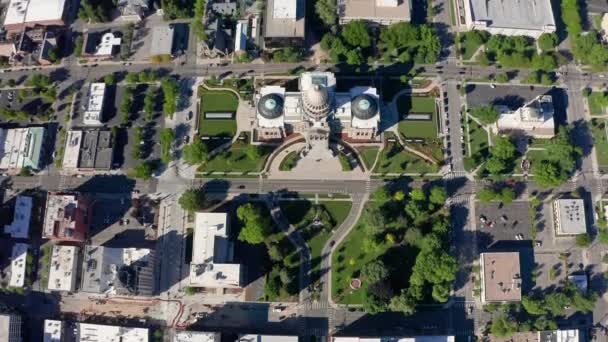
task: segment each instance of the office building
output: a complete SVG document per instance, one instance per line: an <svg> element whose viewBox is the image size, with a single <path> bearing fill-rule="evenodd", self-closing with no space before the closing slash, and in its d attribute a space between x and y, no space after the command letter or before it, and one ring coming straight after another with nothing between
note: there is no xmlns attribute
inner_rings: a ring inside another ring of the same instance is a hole
<svg viewBox="0 0 608 342"><path fill-rule="evenodd" d="M105 95L106 93L106 87L105 83L90 83L89 90L87 95L86 104L86 109L84 113L84 117L83 121L84 125L97 126L101 125L104 120L103 116Z"/></svg>
<svg viewBox="0 0 608 342"><path fill-rule="evenodd" d="M0 315L0 342L22 342L22 323L21 316L16 314L2 313Z"/></svg>
<svg viewBox="0 0 608 342"><path fill-rule="evenodd" d="M583 234L587 233L586 226L586 221L584 203L583 199L559 199L553 201L553 219L555 234L558 236L569 236Z"/></svg>
<svg viewBox="0 0 608 342"><path fill-rule="evenodd" d="M482 253L480 257L481 275L481 295L483 304L517 302L521 300L521 291L522 281L519 256L519 252L498 252L494 253Z"/></svg>
<svg viewBox="0 0 608 342"><path fill-rule="evenodd" d="M42 234L42 238L65 241L76 241L81 242L85 240L90 226L91 208L91 202L85 195L73 192L48 192Z"/></svg>
<svg viewBox="0 0 608 342"><path fill-rule="evenodd" d="M48 279L48 289L52 291L58 291L71 292L76 289L76 284L78 265L78 254L79 248L74 246L68 246L54 245L52 251Z"/></svg>
<svg viewBox="0 0 608 342"><path fill-rule="evenodd" d="M7 31L21 31L27 28L31 28L37 26L64 26L66 11L68 5L66 0L10 0L6 9L6 13L3 25Z"/></svg>
<svg viewBox="0 0 608 342"><path fill-rule="evenodd" d="M14 210L13 219L11 224L4 227L4 233L9 234L12 238L27 239L29 236L30 223L32 210L32 198L27 196L17 196L15 203Z"/></svg>
<svg viewBox="0 0 608 342"><path fill-rule="evenodd" d="M26 286L27 270L27 260L29 245L24 243L17 243L12 246L10 274L9 286L15 288L23 288Z"/></svg>
<svg viewBox="0 0 608 342"><path fill-rule="evenodd" d="M28 168L32 170L39 170L42 166L42 160L44 143L46 136L46 129L42 127L26 127L28 128L0 129L0 169L12 172L17 172L24 168Z"/></svg>
<svg viewBox="0 0 608 342"><path fill-rule="evenodd" d="M411 18L411 0L337 0L338 13L340 24L346 24L354 20L361 20L371 25L389 25L400 22L409 22Z"/></svg>
<svg viewBox="0 0 608 342"><path fill-rule="evenodd" d="M306 4L305 0L268 0L266 6L266 14L264 18L264 48L269 49L288 47L300 47L304 45L305 39L305 10Z"/></svg>
<svg viewBox="0 0 608 342"><path fill-rule="evenodd" d="M106 171L112 168L114 156L114 144L111 131L107 130L72 130L67 133L66 144L62 164L64 171L94 171L99 170Z"/></svg>

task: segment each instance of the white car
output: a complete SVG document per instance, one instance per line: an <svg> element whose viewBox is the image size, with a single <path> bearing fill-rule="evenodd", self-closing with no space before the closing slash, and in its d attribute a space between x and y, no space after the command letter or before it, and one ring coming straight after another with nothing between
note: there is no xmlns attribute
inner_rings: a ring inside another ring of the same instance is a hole
<svg viewBox="0 0 608 342"><path fill-rule="evenodd" d="M276 306L273 308L273 312L278 313L282 312L286 309L284 307L280 306Z"/></svg>

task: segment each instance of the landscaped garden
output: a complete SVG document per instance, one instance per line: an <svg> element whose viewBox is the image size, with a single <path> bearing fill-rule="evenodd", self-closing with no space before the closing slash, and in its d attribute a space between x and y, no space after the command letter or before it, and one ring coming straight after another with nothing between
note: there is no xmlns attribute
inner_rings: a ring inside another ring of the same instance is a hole
<svg viewBox="0 0 608 342"><path fill-rule="evenodd" d="M379 147L373 147L369 146L371 147L358 147L357 149L365 165L366 169L371 169L377 157L379 151Z"/></svg>
<svg viewBox="0 0 608 342"><path fill-rule="evenodd" d="M590 114L596 116L605 115L606 104L607 98L606 94L603 92L591 92L587 97L588 105Z"/></svg>
<svg viewBox="0 0 608 342"><path fill-rule="evenodd" d="M237 128L235 119L209 119L205 117L205 113L229 113L233 114L236 113L238 106L238 99L236 95L230 91L208 90L201 87L199 90L199 95L201 100L200 109L199 131L199 135L204 136L215 136L232 137L236 132Z"/></svg>
<svg viewBox="0 0 608 342"><path fill-rule="evenodd" d="M289 171L293 169L297 164L300 158L300 152L298 151L293 151L289 153L285 157L281 162L279 166L279 170L282 171Z"/></svg>
<svg viewBox="0 0 608 342"><path fill-rule="evenodd" d="M464 138L467 145L464 161L464 166L466 170L471 171L481 164L483 160L488 154L488 149L489 145L488 140L488 134L486 130L475 121L469 118L467 120L468 125L465 129L465 133ZM470 149L470 157L469 154L469 147Z"/></svg>
<svg viewBox="0 0 608 342"><path fill-rule="evenodd" d="M332 296L335 301L342 304L362 304L365 310L370 313L389 311L396 311L408 314L415 312L416 305L422 303L444 303L449 297L450 287L458 269L457 259L449 254L449 212L443 208L447 195L442 187L432 187L426 191L419 189L390 189L383 187L376 192L373 197L374 201L368 203L360 220L356 226L336 249L332 257Z"/></svg>
<svg viewBox="0 0 608 342"><path fill-rule="evenodd" d="M242 140L238 139L229 149L215 155L201 165L198 169L199 172L258 172L262 169L267 158L274 148L267 146L258 146L249 144L247 139Z"/></svg>
<svg viewBox="0 0 608 342"><path fill-rule="evenodd" d="M400 134L405 138L409 139L410 138L436 138L438 129L437 124L437 112L435 98L428 96L412 96L408 94L403 94L397 100L397 109L400 116L399 129ZM432 120L405 120L404 117L409 113L414 114L430 114Z"/></svg>
<svg viewBox="0 0 608 342"><path fill-rule="evenodd" d="M377 164L374 170L377 173L430 173L437 172L438 166L424 160L418 156L407 151L401 146L399 142L395 141L393 142L388 142L386 146L382 151Z"/></svg>
<svg viewBox="0 0 608 342"><path fill-rule="evenodd" d="M597 160L600 167L604 167L608 166L608 141L606 133L606 120L600 119L592 119L590 123L591 131L593 135L594 143L596 150Z"/></svg>

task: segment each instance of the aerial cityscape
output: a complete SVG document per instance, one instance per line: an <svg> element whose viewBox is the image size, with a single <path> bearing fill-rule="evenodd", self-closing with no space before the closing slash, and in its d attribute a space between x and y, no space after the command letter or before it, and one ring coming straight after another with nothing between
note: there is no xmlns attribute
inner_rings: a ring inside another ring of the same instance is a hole
<svg viewBox="0 0 608 342"><path fill-rule="evenodd" d="M476 342L608 342L608 0L0 0L0 342Z"/></svg>

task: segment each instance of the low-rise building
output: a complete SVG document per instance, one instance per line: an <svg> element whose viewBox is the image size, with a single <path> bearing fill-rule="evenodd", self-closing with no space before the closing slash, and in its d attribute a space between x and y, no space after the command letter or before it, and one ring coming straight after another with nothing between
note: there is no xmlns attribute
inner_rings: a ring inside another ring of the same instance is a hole
<svg viewBox="0 0 608 342"><path fill-rule="evenodd" d="M507 337L500 337L490 334L488 337L488 342L579 342L579 334L578 330L555 330L551 331L540 331L518 332L512 334Z"/></svg>
<svg viewBox="0 0 608 342"><path fill-rule="evenodd" d="M77 241L81 242L85 240L90 226L89 222L91 215L91 202L88 197L82 194L74 192L48 192L45 210L45 217L42 232L42 237L48 239L67 241Z"/></svg>
<svg viewBox="0 0 608 342"><path fill-rule="evenodd" d="M11 224L4 227L4 233L9 234L13 238L25 239L29 237L29 232L32 209L32 198L27 196L17 196L15 203L14 211L13 220Z"/></svg>
<svg viewBox="0 0 608 342"><path fill-rule="evenodd" d="M161 26L156 26L152 28L152 42L150 46L150 57L154 56L173 55L173 42L175 34L174 26L170 25L165 25Z"/></svg>
<svg viewBox="0 0 608 342"><path fill-rule="evenodd" d="M112 58L120 48L122 39L114 33L110 31L99 31L97 32L87 32L85 36L81 57L86 58L93 58L97 60L106 60Z"/></svg>
<svg viewBox="0 0 608 342"><path fill-rule="evenodd" d="M83 323L76 323L75 340L80 342L91 341L108 342L112 341L131 342L145 342L149 341L149 330L146 328L139 328L119 326Z"/></svg>
<svg viewBox="0 0 608 342"><path fill-rule="evenodd" d="M103 116L105 95L106 93L106 85L102 82L97 83L91 83L87 94L86 105L86 109L84 113L84 117L83 121L84 125L98 126L101 125L104 120Z"/></svg>
<svg viewBox="0 0 608 342"><path fill-rule="evenodd" d="M74 246L68 246L54 245L52 251L51 258L51 262L49 270L48 283L48 289L54 291L62 291L71 292L76 289L76 284L78 265L78 254L79 248Z"/></svg>
<svg viewBox="0 0 608 342"><path fill-rule="evenodd" d="M196 287L215 288L237 288L241 287L241 265L233 263L234 247L233 243L228 239L228 222L226 213L196 213L192 258L190 266L190 286Z"/></svg>
<svg viewBox="0 0 608 342"><path fill-rule="evenodd" d="M11 273L9 282L9 286L16 288L21 288L25 287L26 283L27 271L27 260L29 245L24 243L17 243L12 246L11 266L10 271Z"/></svg>
<svg viewBox="0 0 608 342"><path fill-rule="evenodd" d="M586 226L586 221L584 203L583 199L560 199L553 201L553 218L554 228L556 236L569 236L583 234L587 233Z"/></svg>
<svg viewBox="0 0 608 342"><path fill-rule="evenodd" d="M362 20L373 25L389 25L400 22L409 22L411 19L411 0L338 0L337 6L340 24L346 24L354 20Z"/></svg>
<svg viewBox="0 0 608 342"><path fill-rule="evenodd" d="M46 129L42 127L27 127L29 128L0 129L0 169L12 172L16 172L24 168L28 168L32 170L39 170L42 166L42 159L44 146L44 142L46 137Z"/></svg>
<svg viewBox="0 0 608 342"><path fill-rule="evenodd" d="M218 332L210 332L188 331L179 331L174 334L173 342L221 342L221 334Z"/></svg>
<svg viewBox="0 0 608 342"><path fill-rule="evenodd" d="M6 30L11 31L21 31L27 28L38 26L65 26L66 9L69 7L66 0L11 0L6 8L6 12L3 25Z"/></svg>
<svg viewBox="0 0 608 342"><path fill-rule="evenodd" d="M554 137L555 133L554 107L551 95L540 95L513 112L507 106L497 106L497 110L500 112L500 116L492 128L494 133L509 134L516 134L528 136L536 138L542 138L546 139Z"/></svg>
<svg viewBox="0 0 608 342"><path fill-rule="evenodd" d="M455 336L416 336L414 337L333 337L331 342L455 342Z"/></svg>
<svg viewBox="0 0 608 342"><path fill-rule="evenodd" d="M264 48L268 49L288 47L298 47L304 45L305 37L305 14L306 0L268 0L266 6L266 15L264 18Z"/></svg>
<svg viewBox="0 0 608 342"><path fill-rule="evenodd" d="M521 293L522 281L519 254L518 252L495 252L493 253L482 253L480 257L481 275L481 293L482 303L499 303L516 302L521 300Z"/></svg>
<svg viewBox="0 0 608 342"><path fill-rule="evenodd" d="M86 246L83 253L82 280L81 290L84 292L112 295L152 295L154 291L154 271L155 265L154 256L154 251L142 248L114 248L99 246Z"/></svg>
<svg viewBox="0 0 608 342"><path fill-rule="evenodd" d="M21 316L16 314L2 313L0 316L0 342L22 342L22 323Z"/></svg>
<svg viewBox="0 0 608 342"><path fill-rule="evenodd" d="M151 1L147 0L118 0L116 3L116 7L120 14L120 16L116 19L124 21L139 21L145 18L146 14L150 11L151 7Z"/></svg>
<svg viewBox="0 0 608 342"><path fill-rule="evenodd" d="M82 171L109 170L112 168L114 156L114 144L112 134L110 130L72 130L67 133L66 144L62 164L64 171Z"/></svg>
<svg viewBox="0 0 608 342"><path fill-rule="evenodd" d="M62 337L64 333L63 331L64 327L63 322L58 320L44 320L44 329L43 342L63 342Z"/></svg>
<svg viewBox="0 0 608 342"><path fill-rule="evenodd" d="M249 20L245 19L246 20L238 20L237 23L236 28L235 41L234 52L237 53L245 52L247 49L247 45L249 25Z"/></svg>
<svg viewBox="0 0 608 342"><path fill-rule="evenodd" d="M278 335L273 335L251 334L245 335L240 335L237 342L299 342L298 336Z"/></svg>
<svg viewBox="0 0 608 342"><path fill-rule="evenodd" d="M465 24L469 29L484 30L494 34L501 34L511 36L524 35L537 38L543 33L552 33L556 31L555 20L551 2L550 0L537 0L531 1L509 0L496 1L476 0L462 0L461 5L456 6L460 12L459 16L464 18Z"/></svg>

